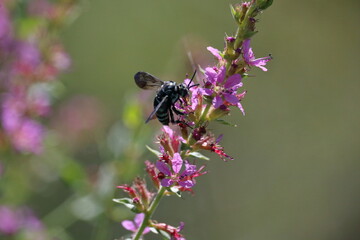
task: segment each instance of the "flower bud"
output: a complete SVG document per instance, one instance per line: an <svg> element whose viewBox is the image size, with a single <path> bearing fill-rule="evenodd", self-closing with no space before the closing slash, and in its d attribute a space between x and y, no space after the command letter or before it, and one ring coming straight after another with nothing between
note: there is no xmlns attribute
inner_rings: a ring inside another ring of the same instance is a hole
<svg viewBox="0 0 360 240"><path fill-rule="evenodd" d="M207 120L210 121L212 121L220 118L224 116L229 114L230 110L230 109L223 105L216 109L212 107L211 108L207 116Z"/></svg>
<svg viewBox="0 0 360 240"><path fill-rule="evenodd" d="M264 10L272 5L273 1L274 0L258 0L257 2L257 6L260 11Z"/></svg>

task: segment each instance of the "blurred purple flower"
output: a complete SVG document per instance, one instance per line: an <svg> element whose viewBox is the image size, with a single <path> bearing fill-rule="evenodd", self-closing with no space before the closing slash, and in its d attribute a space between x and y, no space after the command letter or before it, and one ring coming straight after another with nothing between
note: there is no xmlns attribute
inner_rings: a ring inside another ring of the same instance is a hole
<svg viewBox="0 0 360 240"><path fill-rule="evenodd" d="M21 125L22 117L24 113L26 107L23 101L23 97L21 92L11 94L7 94L3 96L2 111L1 119L2 121L2 126L4 130L8 133L14 132Z"/></svg>
<svg viewBox="0 0 360 240"><path fill-rule="evenodd" d="M42 152L43 146L42 144L43 140L44 130L42 125L30 119L24 119L19 129L18 129L13 133L11 134L11 138L15 148L19 151L22 152L28 152L36 154L40 154Z"/></svg>
<svg viewBox="0 0 360 240"><path fill-rule="evenodd" d="M10 34L11 28L11 24L9 18L8 12L7 11L1 3L0 8L0 42L1 42L8 38Z"/></svg>
<svg viewBox="0 0 360 240"><path fill-rule="evenodd" d="M26 207L25 206L22 210L21 208L22 220L22 227L32 231L40 231L44 230L44 228L43 224L33 212L32 210Z"/></svg>
<svg viewBox="0 0 360 240"><path fill-rule="evenodd" d="M59 46L55 46L52 51L52 63L56 70L61 72L67 70L71 65L71 59L69 55L65 52L62 46L58 45Z"/></svg>
<svg viewBox="0 0 360 240"><path fill-rule="evenodd" d="M41 56L39 50L35 44L30 42L24 41L22 41L17 43L16 54L14 69L13 69L15 74L18 74L31 75L35 73L37 67L40 65L41 61Z"/></svg>
<svg viewBox="0 0 360 240"><path fill-rule="evenodd" d="M37 85L33 85L30 89L27 97L28 111L38 116L47 116L50 112L51 108L50 110L51 103L49 93L40 86Z"/></svg>
<svg viewBox="0 0 360 240"><path fill-rule="evenodd" d="M20 222L19 222L17 213L8 207L6 206L0 206L0 233L2 233L6 235L10 235L16 233L20 227Z"/></svg>
<svg viewBox="0 0 360 240"><path fill-rule="evenodd" d="M42 236L43 226L42 222L38 219L30 209L26 207L22 207L14 208L3 205L0 208L0 233L7 235L11 235L15 234L19 231L25 231L29 233L31 232L33 233L37 232L36 236L38 236L37 240L44 239Z"/></svg>
<svg viewBox="0 0 360 240"><path fill-rule="evenodd" d="M53 10L53 6L49 1L43 0L33 0L29 2L28 10L31 15L48 18L51 16Z"/></svg>
<svg viewBox="0 0 360 240"><path fill-rule="evenodd" d="M140 226L145 216L145 214L144 213L140 213L135 216L134 221L126 220L122 221L122 225L125 229L133 232L136 233L136 232ZM150 232L150 228L148 227L146 227L142 234L148 234L146 233Z"/></svg>
<svg viewBox="0 0 360 240"><path fill-rule="evenodd" d="M247 39L243 41L242 49L243 53L243 56L245 61L248 65L258 67L264 71L267 71L267 68L264 67L268 61L269 61L273 58L271 56L255 59L255 57L251 47L250 46L250 39Z"/></svg>

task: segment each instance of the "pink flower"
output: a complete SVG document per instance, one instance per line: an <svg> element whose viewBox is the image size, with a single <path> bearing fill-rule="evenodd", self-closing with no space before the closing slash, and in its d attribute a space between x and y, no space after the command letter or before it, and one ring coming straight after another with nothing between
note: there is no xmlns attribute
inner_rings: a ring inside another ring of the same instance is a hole
<svg viewBox="0 0 360 240"><path fill-rule="evenodd" d="M255 57L251 47L250 46L250 39L247 39L243 41L242 49L243 53L243 56L245 61L249 66L253 66L258 67L264 71L266 71L268 70L264 67L268 61L269 61L273 58L271 56L255 59Z"/></svg>
<svg viewBox="0 0 360 240"><path fill-rule="evenodd" d="M19 129L16 130L11 136L12 141L16 149L21 152L28 152L32 153L39 154L42 152L42 146L44 131L42 125L41 125L33 120L29 119L25 119L22 123Z"/></svg>
<svg viewBox="0 0 360 240"><path fill-rule="evenodd" d="M6 235L10 235L16 233L20 226L20 223L18 218L18 214L16 214L16 212L9 208L5 206L0 206L0 233L2 233Z"/></svg>
<svg viewBox="0 0 360 240"><path fill-rule="evenodd" d="M211 52L219 61L223 60L223 57L221 55L219 50L214 48L210 46L206 48L208 49L207 50Z"/></svg>
<svg viewBox="0 0 360 240"><path fill-rule="evenodd" d="M233 106L237 106L244 114L242 106L240 102L240 99L237 93L237 89L243 86L241 81L242 79L240 74L235 74L229 77L225 80L226 72L226 68L223 66L219 69L215 67L211 68L209 67L205 69L205 73L206 79L204 87L200 91L205 95L213 97L212 104L215 108L219 108L224 105L226 106L230 105Z"/></svg>
<svg viewBox="0 0 360 240"><path fill-rule="evenodd" d="M144 219L145 215L144 213L140 213L135 216L134 221L126 220L122 221L122 225L125 229L133 232L136 233L141 224ZM150 228L146 227L143 232L142 235L147 234L150 230Z"/></svg>
<svg viewBox="0 0 360 240"><path fill-rule="evenodd" d="M180 234L180 231L182 231L184 227L184 222L180 222L180 223L179 227L175 227L164 223L157 223L153 224L153 227L158 230L160 230L166 232L171 236L171 240L186 240L182 234Z"/></svg>
<svg viewBox="0 0 360 240"><path fill-rule="evenodd" d="M179 152L180 150L181 143L185 141L182 137L175 133L171 128L167 126L163 126L162 130L163 132L163 134L158 137L160 144L161 144L160 149L162 153L165 158L168 156L166 155L170 155L172 156L175 152Z"/></svg>
<svg viewBox="0 0 360 240"><path fill-rule="evenodd" d="M169 165L162 161L157 161L156 166L160 172L164 174L164 178L161 181L161 185L165 187L169 187L175 184L177 184L185 188L192 188L195 184L194 178L198 176L198 175L203 168L202 166L199 170L196 169L196 165L189 164L189 161L183 161L179 153L175 153L171 161L171 169ZM185 169L181 172L182 167L184 165Z"/></svg>
<svg viewBox="0 0 360 240"><path fill-rule="evenodd" d="M5 9L2 3L0 6L0 42L5 39L7 39L11 30L11 24L9 18L8 11L7 13L6 7Z"/></svg>
<svg viewBox="0 0 360 240"><path fill-rule="evenodd" d="M26 207L14 208L9 207L5 205L0 206L0 234L9 235L16 234L19 230L24 231L23 230L31 232L37 232L40 234L43 230L43 226L42 222L38 219L30 209Z"/></svg>

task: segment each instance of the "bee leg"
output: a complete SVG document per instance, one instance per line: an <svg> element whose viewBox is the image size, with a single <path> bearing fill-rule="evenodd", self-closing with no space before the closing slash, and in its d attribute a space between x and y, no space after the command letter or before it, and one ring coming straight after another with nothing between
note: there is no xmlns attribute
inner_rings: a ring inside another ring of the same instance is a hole
<svg viewBox="0 0 360 240"><path fill-rule="evenodd" d="M184 115L184 113L179 111L179 109L178 111L174 105L172 105L172 110L178 115Z"/></svg>
<svg viewBox="0 0 360 240"><path fill-rule="evenodd" d="M180 98L178 100L179 101L182 108L184 106L184 101ZM186 102L185 102L186 103ZM187 104L186 105L187 105Z"/></svg>
<svg viewBox="0 0 360 240"><path fill-rule="evenodd" d="M169 108L168 113L169 111L170 121L170 122L174 124L175 123L174 119L174 115L172 110Z"/></svg>

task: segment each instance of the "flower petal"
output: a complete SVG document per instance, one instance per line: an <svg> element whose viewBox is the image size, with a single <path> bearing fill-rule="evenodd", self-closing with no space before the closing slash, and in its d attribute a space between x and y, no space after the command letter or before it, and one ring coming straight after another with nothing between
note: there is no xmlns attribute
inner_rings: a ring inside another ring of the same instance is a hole
<svg viewBox="0 0 360 240"><path fill-rule="evenodd" d="M136 228L139 228L145 216L145 214L143 213L139 213L138 215L137 213L134 219L135 225L136 223Z"/></svg>
<svg viewBox="0 0 360 240"><path fill-rule="evenodd" d="M222 104L223 106L223 101L221 97L220 96L216 96L213 100L212 103L214 107L215 108L219 108Z"/></svg>
<svg viewBox="0 0 360 240"><path fill-rule="evenodd" d="M240 101L237 103L237 107L239 108L243 115L245 115L245 113L244 109L241 104Z"/></svg>
<svg viewBox="0 0 360 240"><path fill-rule="evenodd" d="M187 161L185 161L185 169L181 176L187 176L191 175L197 171L196 166L197 165L193 165L191 164Z"/></svg>
<svg viewBox="0 0 360 240"><path fill-rule="evenodd" d="M178 228L176 229L180 232L182 230L183 230L185 223L184 222L180 222L180 224Z"/></svg>
<svg viewBox="0 0 360 240"><path fill-rule="evenodd" d="M217 138L215 142L217 144L222 140L223 136L223 134L220 134Z"/></svg>
<svg viewBox="0 0 360 240"><path fill-rule="evenodd" d="M208 81L209 81L214 84L216 81L217 73L213 68L207 67L205 70L205 75Z"/></svg>
<svg viewBox="0 0 360 240"><path fill-rule="evenodd" d="M174 131L168 126L163 126L162 130L163 130L164 133L168 134L170 138L172 138L174 134Z"/></svg>
<svg viewBox="0 0 360 240"><path fill-rule="evenodd" d="M240 84L241 82L241 75L239 74L235 74L229 77L224 85L225 88L228 89L234 87L236 85ZM239 87L241 87L240 85Z"/></svg>
<svg viewBox="0 0 360 240"><path fill-rule="evenodd" d="M175 173L179 173L181 169L183 162L183 161L179 153L175 153L171 161L172 163L172 168Z"/></svg>
<svg viewBox="0 0 360 240"><path fill-rule="evenodd" d="M201 94L211 96L212 95L214 91L212 89L206 88L200 88L199 91Z"/></svg>
<svg viewBox="0 0 360 240"><path fill-rule="evenodd" d="M135 222L133 222L129 220L125 220L121 222L122 226L127 230L134 232L138 229L136 227L134 223Z"/></svg>
<svg viewBox="0 0 360 240"><path fill-rule="evenodd" d="M179 181L179 185L183 186L181 187L190 188L192 187L196 184L191 180L186 180L184 181Z"/></svg>
<svg viewBox="0 0 360 240"><path fill-rule="evenodd" d="M245 62L250 63L253 58L254 60L254 55L252 50L250 46L250 39L245 39L247 40L244 40L242 45L243 55Z"/></svg>
<svg viewBox="0 0 360 240"><path fill-rule="evenodd" d="M221 66L223 67L220 67L218 74L216 78L216 82L218 83L222 83L224 81L226 74L226 70L225 66Z"/></svg>
<svg viewBox="0 0 360 240"><path fill-rule="evenodd" d="M264 71L266 71L268 70L264 67L262 66L265 66L267 62L271 60L271 56L267 57L259 58L258 59L252 60L250 64L254 66L258 67Z"/></svg>
<svg viewBox="0 0 360 240"><path fill-rule="evenodd" d="M161 172L168 176L172 175L171 174L171 172L167 164L161 161L157 161L156 164L157 169Z"/></svg>
<svg viewBox="0 0 360 240"><path fill-rule="evenodd" d="M143 232L143 235L149 233L151 231L149 227L146 227Z"/></svg>
<svg viewBox="0 0 360 240"><path fill-rule="evenodd" d="M165 187L167 187L171 186L174 182L173 180L168 178L165 178L161 180L161 185Z"/></svg>
<svg viewBox="0 0 360 240"><path fill-rule="evenodd" d="M226 101L232 104L236 104L240 101L239 100L236 96L236 95L225 93L223 94Z"/></svg>
<svg viewBox="0 0 360 240"><path fill-rule="evenodd" d="M211 52L218 60L222 60L223 59L221 55L220 56L220 52L219 50L214 48L210 46L206 48L208 49L207 50Z"/></svg>

